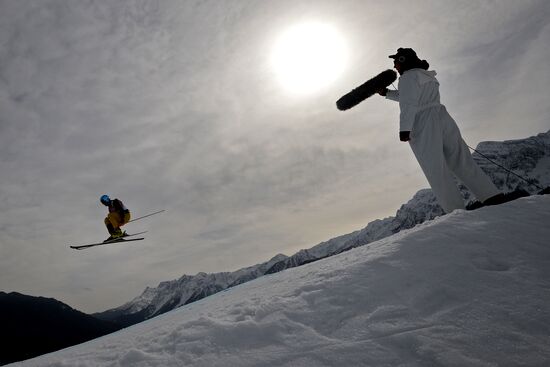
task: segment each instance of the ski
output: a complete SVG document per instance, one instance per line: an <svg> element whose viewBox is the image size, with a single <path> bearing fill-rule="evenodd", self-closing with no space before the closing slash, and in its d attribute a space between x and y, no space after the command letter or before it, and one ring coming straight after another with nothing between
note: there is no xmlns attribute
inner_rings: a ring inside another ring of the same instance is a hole
<svg viewBox="0 0 550 367"><path fill-rule="evenodd" d="M118 238L102 242L88 244L75 246L71 245L70 248L80 250L92 247L111 244L117 243L128 242L144 240L145 239L144 237L127 239L128 237L132 237L140 235L145 233L148 231L142 231L144 232L140 232L132 234L127 235L123 237Z"/></svg>

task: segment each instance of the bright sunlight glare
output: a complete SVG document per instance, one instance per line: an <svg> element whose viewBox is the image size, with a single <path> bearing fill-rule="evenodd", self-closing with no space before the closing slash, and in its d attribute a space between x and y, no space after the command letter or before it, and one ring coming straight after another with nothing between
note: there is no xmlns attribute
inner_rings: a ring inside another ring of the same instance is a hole
<svg viewBox="0 0 550 367"><path fill-rule="evenodd" d="M344 71L347 61L347 52L346 43L342 36L335 28L328 24L311 22L297 25L288 29L279 36L274 46L271 57L271 65L280 83L291 93L309 94L329 85Z"/></svg>

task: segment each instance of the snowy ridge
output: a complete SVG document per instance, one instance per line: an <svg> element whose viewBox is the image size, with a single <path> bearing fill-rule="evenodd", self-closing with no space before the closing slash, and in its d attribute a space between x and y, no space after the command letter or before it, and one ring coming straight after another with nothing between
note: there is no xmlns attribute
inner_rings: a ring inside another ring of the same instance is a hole
<svg viewBox="0 0 550 367"><path fill-rule="evenodd" d="M526 176L539 186L546 187L550 185L550 131L526 139L505 141L503 142L481 142L476 149L492 160L522 176ZM484 171L490 175L497 186L504 191L511 191L518 187L532 193L538 192L536 186L530 185L519 178L504 171L476 153L474 153L474 158Z"/></svg>
<svg viewBox="0 0 550 367"><path fill-rule="evenodd" d="M209 274L201 272L193 276L185 275L176 280L162 282L155 288L147 287L141 295L118 308L93 315L104 320L115 320L124 325L136 323L171 310L231 287L254 279L265 274L267 270L287 256L279 254L267 262L232 272L226 272Z"/></svg>
<svg viewBox="0 0 550 367"><path fill-rule="evenodd" d="M185 275L176 280L163 282L156 288L147 288L142 294L131 301L117 308L93 315L102 319L114 321L127 325L136 323L242 283L258 278L265 274L270 274L316 261L387 237L442 215L443 211L436 201L431 189L424 189L417 192L411 200L400 207L395 216L371 222L363 229L321 243L309 249L301 250L292 256L278 255L267 262L230 273L218 273L212 274L200 273L194 276ZM545 187L550 185L550 131L526 139L497 142L481 142L476 149L489 158L523 176L527 176L539 185ZM521 188L531 193L538 192L537 188L506 172L475 152L474 159L491 178L500 189L506 192ZM461 186L464 196L468 200L475 200L466 188Z"/></svg>
<svg viewBox="0 0 550 367"><path fill-rule="evenodd" d="M179 308L158 317L86 343L23 362L17 366L122 366L262 367L397 366L420 367L430 366L469 367L547 366L550 356L550 247L547 242L550 237L550 195L535 195L504 204L472 211L459 210L380 240L322 260L272 275L262 277Z"/></svg>

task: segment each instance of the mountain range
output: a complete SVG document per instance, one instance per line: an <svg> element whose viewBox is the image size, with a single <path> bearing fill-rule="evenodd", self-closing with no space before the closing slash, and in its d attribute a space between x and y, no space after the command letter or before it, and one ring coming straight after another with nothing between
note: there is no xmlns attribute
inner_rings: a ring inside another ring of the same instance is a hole
<svg viewBox="0 0 550 367"><path fill-rule="evenodd" d="M3 338L0 356L0 365L33 357L87 341L113 332L122 328L116 324L110 322L99 320L91 316L76 310L65 304L52 298L34 297L14 292L8 293L0 292L0 322Z"/></svg>
<svg viewBox="0 0 550 367"><path fill-rule="evenodd" d="M195 275L184 275L179 279L161 282L157 287L147 287L141 295L119 307L91 315L86 315L55 299L29 296L13 292L9 293L0 292L0 321L4 335L10 335L5 340L0 358L0 364L26 359L87 341L159 315L214 294L261 277L329 257L376 241L435 218L444 214L430 189L422 189L415 194L413 198L399 208L395 216L373 221L360 230L325 241L309 249L302 250L291 256L279 254L266 262L235 271L208 274L202 272ZM479 144L473 156L476 161L502 191L506 192L521 189L534 194L550 184L550 131L530 138L500 142L484 142ZM468 202L475 200L464 186L460 186L464 196ZM514 170L514 175L495 164Z"/></svg>
<svg viewBox="0 0 550 367"><path fill-rule="evenodd" d="M415 194L413 198L399 208L395 216L372 221L363 229L325 241L309 249L304 249L291 256L279 254L266 262L232 272L210 273L199 273L195 275L184 275L179 279L161 282L157 287L147 287L142 294L119 307L92 315L103 320L110 321L125 326L135 324L224 290L260 277L319 260L384 238L444 214L430 189L422 189ZM529 138L499 142L482 142L477 146L473 155L475 161L491 178L498 188L505 192L521 189L534 194L550 184L550 131ZM465 186L459 184L466 201L471 203L475 199ZM512 170L515 174L508 172L502 166Z"/></svg>

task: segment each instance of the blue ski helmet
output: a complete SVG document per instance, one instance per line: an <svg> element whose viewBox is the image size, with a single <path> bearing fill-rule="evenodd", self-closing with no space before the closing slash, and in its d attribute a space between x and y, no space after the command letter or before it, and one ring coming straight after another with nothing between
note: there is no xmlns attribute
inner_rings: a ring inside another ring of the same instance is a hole
<svg viewBox="0 0 550 367"><path fill-rule="evenodd" d="M105 205L106 205L106 206L110 204L111 200L109 196L107 195L102 195L100 198L100 202Z"/></svg>

